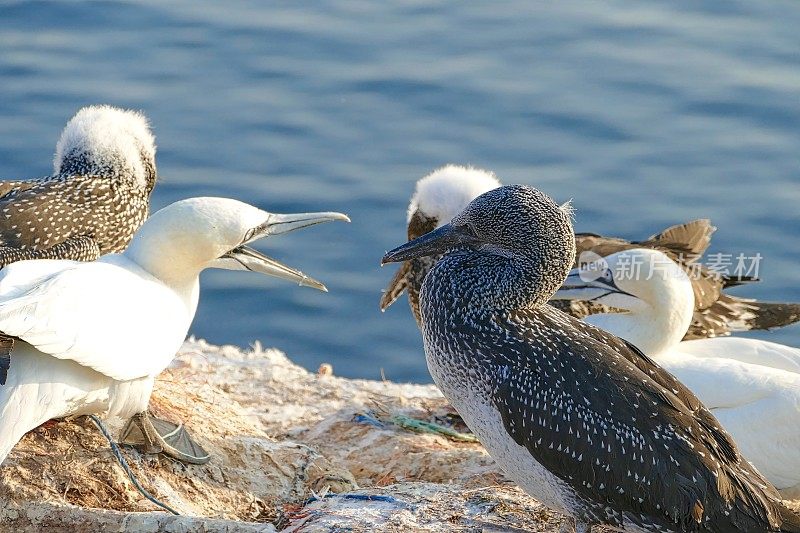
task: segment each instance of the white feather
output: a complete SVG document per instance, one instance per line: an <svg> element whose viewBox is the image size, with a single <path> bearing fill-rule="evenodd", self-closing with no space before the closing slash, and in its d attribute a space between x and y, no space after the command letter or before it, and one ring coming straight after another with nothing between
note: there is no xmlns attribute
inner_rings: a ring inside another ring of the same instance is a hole
<svg viewBox="0 0 800 533"><path fill-rule="evenodd" d="M44 353L60 359L70 359L116 380L123 381L159 374L169 364L183 341L194 314L194 301L186 302L172 289L123 256L105 256L94 263L65 263L61 269L48 277L32 277L30 283L23 284L18 281L10 290L5 282L10 271L13 277L28 265L17 263L0 272L0 293L9 295L13 292L16 296L3 298L0 302L0 331L19 338Z"/></svg>
<svg viewBox="0 0 800 533"><path fill-rule="evenodd" d="M559 209L569 218L574 221L575 216L575 208L572 202L572 198L559 206Z"/></svg>
<svg viewBox="0 0 800 533"><path fill-rule="evenodd" d="M154 162L156 148L155 139L150 130L146 117L141 113L105 105L83 107L66 125L57 144L54 159L54 174L60 174L64 159L83 155L91 163L100 167L111 165L136 177L142 187L146 186L146 171L143 160Z"/></svg>
<svg viewBox="0 0 800 533"><path fill-rule="evenodd" d="M454 165L450 164L440 168L427 175L418 181L409 205L407 221L418 211L428 218L435 218L440 226L447 223L459 213L476 197L502 185L492 172L472 167Z"/></svg>

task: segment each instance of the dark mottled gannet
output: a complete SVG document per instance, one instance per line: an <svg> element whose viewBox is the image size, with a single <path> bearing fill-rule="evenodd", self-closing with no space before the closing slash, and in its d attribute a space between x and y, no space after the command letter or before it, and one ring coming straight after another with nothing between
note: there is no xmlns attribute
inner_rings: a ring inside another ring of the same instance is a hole
<svg viewBox="0 0 800 533"><path fill-rule="evenodd" d="M668 228L644 241L633 241L587 233L576 233L576 259L582 257L585 252L593 252L598 257L629 249L645 247L655 249L665 253L687 270L696 273L692 277L695 306L694 317L685 335L685 340L726 335L733 331L776 328L797 322L800 318L800 304L760 302L727 294L722 289L752 280L720 276L696 263L708 247L715 228L707 219L700 219ZM418 181L408 208L408 239L412 240L445 224L463 209L474 197L501 185L493 173L475 168L449 165L437 170ZM418 295L424 277L438 258L424 257L403 263L384 292L380 304L382 310L387 309L405 290L416 321L420 323ZM596 313L610 311L609 307L593 302L572 300L551 302L554 306L579 318Z"/></svg>
<svg viewBox="0 0 800 533"><path fill-rule="evenodd" d="M155 142L145 117L139 113L106 106L92 106L81 109L67 124L56 146L53 175L43 179L0 180L0 267L24 259L69 259L81 261L91 261L106 253L123 251L148 214L149 197L156 182ZM5 383L14 339L0 336L0 385Z"/></svg>
<svg viewBox="0 0 800 533"><path fill-rule="evenodd" d="M168 366L183 342L195 313L199 295L199 273L207 268L255 271L323 290L324 285L246 246L258 239L333 220L348 220L339 213L272 214L241 202L222 198L193 198L171 204L147 219L123 254L108 254L93 262L35 260L11 264L0 271L0 333L20 339L16 343L6 385L0 388L0 462L24 434L49 419L88 414L133 418L126 432L136 432L146 450L158 451L167 445L146 412L155 377ZM193 462L202 462L205 457L195 457Z"/></svg>
<svg viewBox="0 0 800 533"><path fill-rule="evenodd" d="M580 532L597 523L633 531L800 531L800 518L784 506L777 491L742 456L720 424L686 387L627 342L563 313L547 304L574 264L575 242L569 213L536 189L514 184L482 194L449 223L384 255L383 262L409 261L417 257L445 254L425 277L420 294L422 330L429 369L437 385L504 471L533 497L573 517Z"/></svg>

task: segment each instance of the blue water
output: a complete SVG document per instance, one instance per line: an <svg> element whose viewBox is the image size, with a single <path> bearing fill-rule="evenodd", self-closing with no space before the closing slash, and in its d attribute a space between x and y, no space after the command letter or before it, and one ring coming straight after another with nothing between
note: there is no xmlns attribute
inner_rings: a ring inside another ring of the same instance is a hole
<svg viewBox="0 0 800 533"><path fill-rule="evenodd" d="M232 196L274 211L340 210L352 215L352 225L331 224L263 242L268 253L328 283L329 295L251 274L217 271L204 274L201 303L191 332L212 342L277 346L309 369L330 361L339 375L400 380L429 381L418 333L403 300L382 315L377 301L393 270L377 266L383 252L404 241L405 208L415 180L441 164L458 161L492 169L505 181L533 184L560 200L575 198L578 229L641 238L667 225L693 217L710 217L719 228L713 247L720 251L762 255L762 283L738 290L743 296L800 301L797 236L800 225L800 5L795 1L735 1L487 2L483 4L438 1L224 2L196 1L0 2L0 177L29 177L49 174L54 145L65 122L83 104L104 103L141 109L149 116L158 139L158 167L163 180L154 194L155 208L192 195ZM800 326L771 334L769 339L800 346Z"/></svg>

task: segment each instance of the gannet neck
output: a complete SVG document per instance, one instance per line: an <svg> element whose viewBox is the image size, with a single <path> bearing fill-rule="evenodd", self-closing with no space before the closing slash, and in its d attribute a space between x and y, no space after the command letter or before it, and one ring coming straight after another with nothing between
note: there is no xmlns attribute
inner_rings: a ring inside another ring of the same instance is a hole
<svg viewBox="0 0 800 533"><path fill-rule="evenodd" d="M411 222L415 214L430 219L436 219L436 227L440 227L448 222L459 213L476 197L501 185L499 181L492 172L472 167L455 165L450 164L440 168L420 179L417 183L408 208L407 222Z"/></svg>
<svg viewBox="0 0 800 533"><path fill-rule="evenodd" d="M59 176L81 174L96 174L120 179L130 178L135 186L150 191L154 187L156 180L155 151L155 139L151 132L145 116L140 113L104 105L83 107L66 125L57 144L54 159L54 175Z"/></svg>
<svg viewBox="0 0 800 533"><path fill-rule="evenodd" d="M605 259L618 287L633 296L605 299L599 300L627 312L591 315L584 320L627 340L650 356L656 356L672 349L682 340L691 322L694 308L694 296L691 282L683 269L661 252L649 249L634 249L613 254ZM627 270L622 265L640 265L636 271Z"/></svg>

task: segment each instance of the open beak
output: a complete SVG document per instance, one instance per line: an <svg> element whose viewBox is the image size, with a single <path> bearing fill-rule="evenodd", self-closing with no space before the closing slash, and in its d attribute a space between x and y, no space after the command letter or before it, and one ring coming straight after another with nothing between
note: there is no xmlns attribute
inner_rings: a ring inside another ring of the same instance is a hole
<svg viewBox="0 0 800 533"><path fill-rule="evenodd" d="M317 213L281 214L270 213L266 221L249 232L242 244L247 244L264 237L283 234L299 229L318 224L337 220L341 221L350 222L350 218L341 213L333 212L319 212Z"/></svg>
<svg viewBox="0 0 800 533"><path fill-rule="evenodd" d="M306 275L300 271L285 265L245 245L241 245L226 254L216 261L214 266L231 270L244 270L261 273L294 282L302 286L306 286L327 292L327 289L324 284Z"/></svg>
<svg viewBox="0 0 800 533"><path fill-rule="evenodd" d="M562 285L559 289L551 298L557 300L573 300L592 301L614 293L634 296L619 288L614 281L613 278L609 279L603 276L595 278L596 274L579 268L576 268L571 271Z"/></svg>
<svg viewBox="0 0 800 533"><path fill-rule="evenodd" d="M297 270L279 262L246 245L246 244L268 236L281 234L317 224L336 220L351 221L346 215L334 212L323 212L319 213L285 214L270 214L266 221L248 232L241 244L215 261L214 266L220 268L232 270L244 270L261 273L294 282L302 286L306 286L327 292L325 285Z"/></svg>
<svg viewBox="0 0 800 533"><path fill-rule="evenodd" d="M465 228L454 226L450 224L445 224L439 228L394 249L386 253L381 260L382 265L393 262L407 261L415 258L443 254L454 248L464 246L472 246L480 244L480 240L470 233Z"/></svg>

